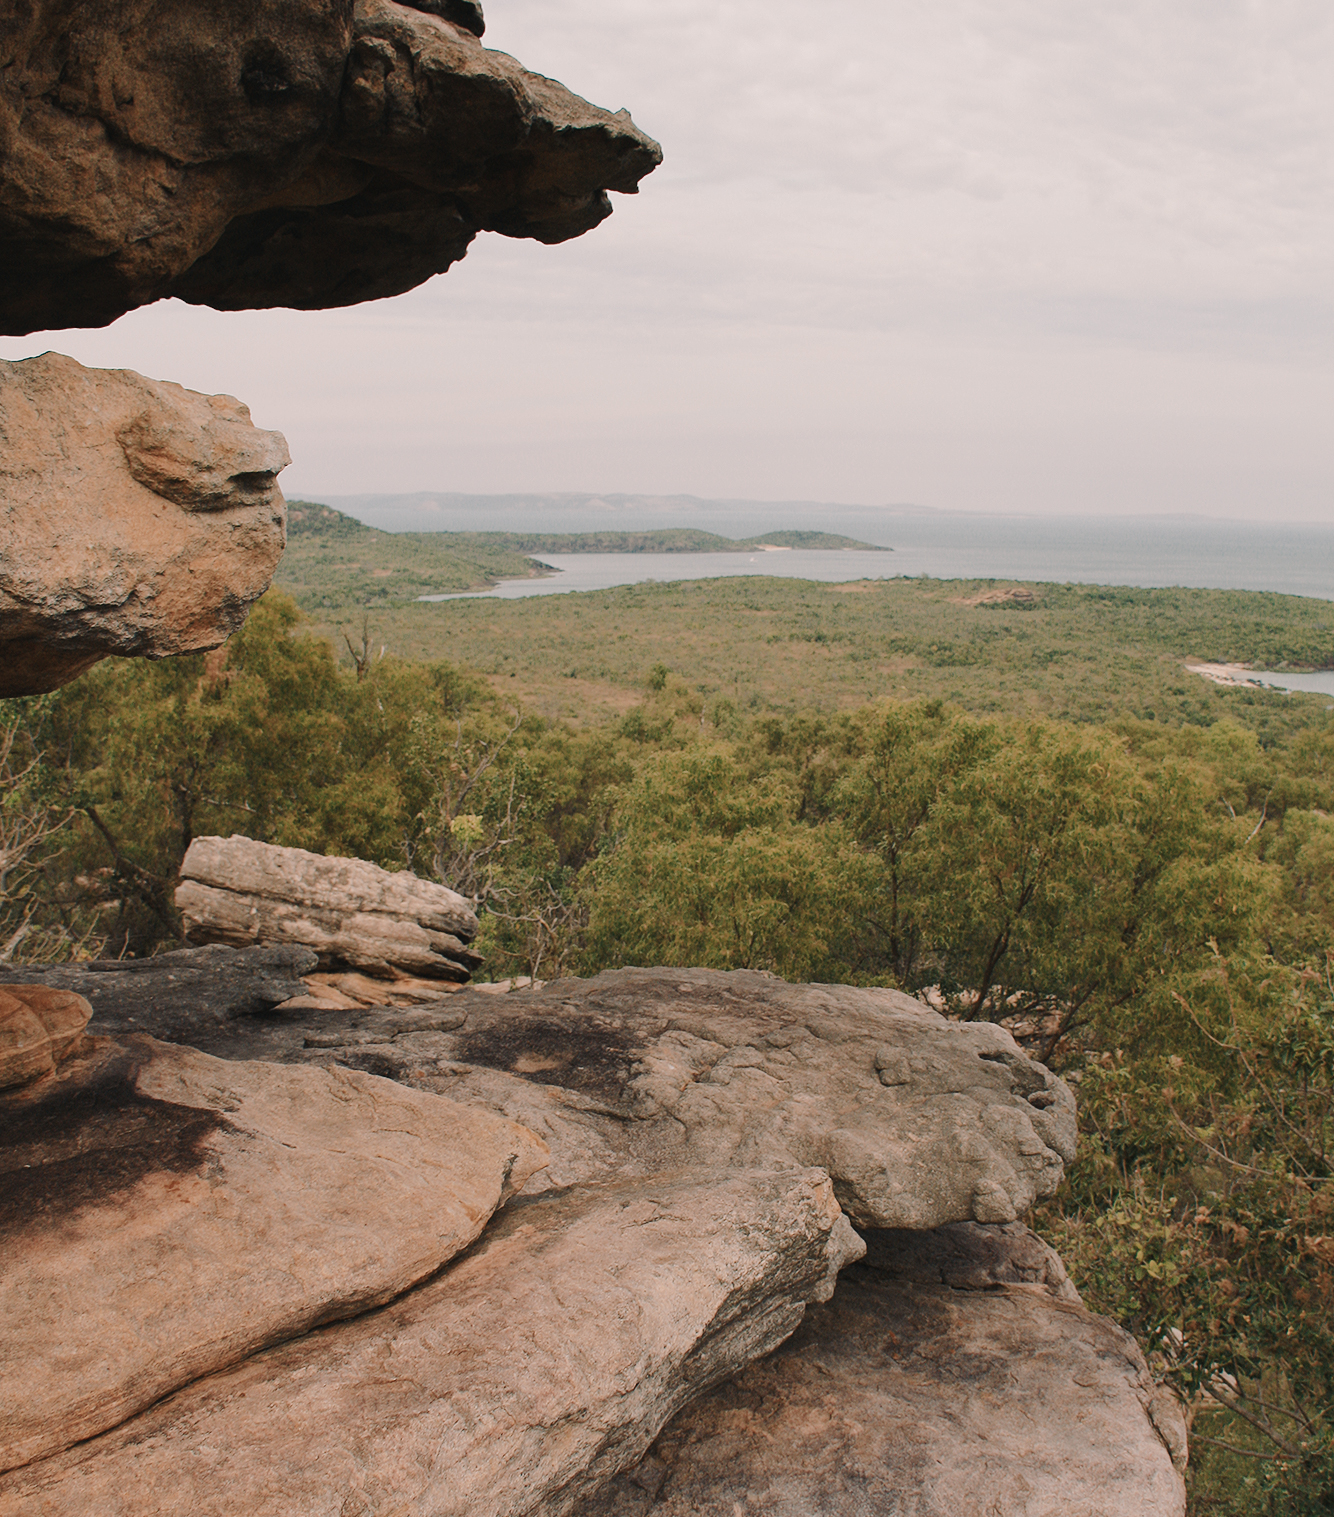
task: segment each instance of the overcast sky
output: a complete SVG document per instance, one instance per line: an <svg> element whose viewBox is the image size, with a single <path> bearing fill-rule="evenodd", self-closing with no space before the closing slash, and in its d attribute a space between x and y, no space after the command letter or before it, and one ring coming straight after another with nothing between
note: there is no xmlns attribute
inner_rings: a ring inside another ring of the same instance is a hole
<svg viewBox="0 0 1334 1517"><path fill-rule="evenodd" d="M1177 512L1292 520L1330 518L1334 499L1334 17L1325 0L748 0L489 0L487 41L608 108L624 107L665 146L666 163L598 230L556 249L484 235L456 270L403 297L342 312L217 314L165 302L104 330L0 341L5 358L56 347L89 364L126 367L248 400L258 422L286 432L295 462L283 481L287 493L624 491L1052 513Z"/></svg>

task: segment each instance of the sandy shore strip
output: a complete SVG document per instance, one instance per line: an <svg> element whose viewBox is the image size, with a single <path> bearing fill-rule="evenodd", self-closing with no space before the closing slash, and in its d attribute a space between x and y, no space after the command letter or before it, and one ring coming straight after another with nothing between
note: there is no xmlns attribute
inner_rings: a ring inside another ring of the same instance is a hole
<svg viewBox="0 0 1334 1517"><path fill-rule="evenodd" d="M1201 663L1184 665L1187 671L1195 673L1223 686L1269 689L1276 688L1257 676L1256 672L1244 666L1233 664Z"/></svg>

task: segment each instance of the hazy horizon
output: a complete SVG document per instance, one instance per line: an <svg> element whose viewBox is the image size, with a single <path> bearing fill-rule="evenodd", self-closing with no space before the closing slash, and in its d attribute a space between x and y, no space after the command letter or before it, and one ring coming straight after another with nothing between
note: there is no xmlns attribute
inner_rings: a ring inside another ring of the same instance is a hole
<svg viewBox="0 0 1334 1517"><path fill-rule="evenodd" d="M785 512L854 512L899 515L985 516L992 519L1116 521L1228 523L1267 526L1334 527L1334 512L1312 518L1285 518L1268 515L1248 519L1200 510L1100 512L1073 513L1049 509L988 511L965 507L929 505L909 501L859 502L795 498L717 497L649 492L574 490L475 491L421 490L390 492L311 492L298 495L286 487L286 475L283 480L286 498L328 505L355 517L360 506L376 511L401 508L431 518L430 502L478 503L488 505L512 504L524 507L543 503L617 507L633 504L639 514L646 515L659 507L667 513L699 507L730 507L759 511L772 508ZM528 530L471 525L464 530ZM665 520L664 527L676 524Z"/></svg>
<svg viewBox="0 0 1334 1517"><path fill-rule="evenodd" d="M1050 0L843 0L817 18L795 0L567 0L488 0L486 41L606 107L624 107L665 146L665 165L599 229L557 248L483 235L457 269L398 299L336 311L219 313L168 302L128 315L108 329L0 340L6 359L54 348L92 365L127 368L246 400L259 424L286 432L295 462L282 481L288 495L625 493L852 503L908 501L946 512L1312 522L1330 518L1334 495L1334 10L1310 0L1263 7L1129 3L1089 11Z"/></svg>

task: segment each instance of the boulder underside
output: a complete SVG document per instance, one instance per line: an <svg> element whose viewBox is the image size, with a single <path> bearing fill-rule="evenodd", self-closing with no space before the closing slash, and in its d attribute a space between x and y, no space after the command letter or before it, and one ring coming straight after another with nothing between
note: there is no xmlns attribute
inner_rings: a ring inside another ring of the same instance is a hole
<svg viewBox="0 0 1334 1517"><path fill-rule="evenodd" d="M33 0L0 13L0 143L0 251L8 273L0 294L0 331L15 334L60 327L105 325L130 309L169 296L226 310L279 306L318 310L398 294L451 267L483 229L555 244L589 230L611 213L607 192L632 193L662 155L625 112L601 110L480 42L481 10L474 0L187 0L109 0L93 7L74 0Z"/></svg>

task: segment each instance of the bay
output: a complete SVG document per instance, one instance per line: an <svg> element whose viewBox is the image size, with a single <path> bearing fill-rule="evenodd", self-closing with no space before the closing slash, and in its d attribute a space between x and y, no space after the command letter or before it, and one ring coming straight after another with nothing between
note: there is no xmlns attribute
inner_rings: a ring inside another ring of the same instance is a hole
<svg viewBox="0 0 1334 1517"><path fill-rule="evenodd" d="M548 579L510 581L484 594L497 598L606 589L623 584L758 574L831 581L902 576L1160 587L1174 586L1268 591L1334 600L1334 523L1263 524L1194 518L1094 518L1004 517L976 513L880 512L872 520L812 520L806 524L845 532L893 549L892 553L849 550L796 550L744 553L535 554L560 573Z"/></svg>

